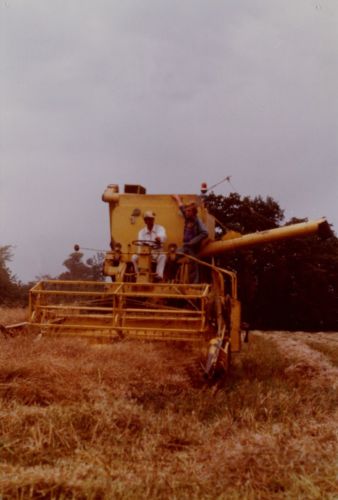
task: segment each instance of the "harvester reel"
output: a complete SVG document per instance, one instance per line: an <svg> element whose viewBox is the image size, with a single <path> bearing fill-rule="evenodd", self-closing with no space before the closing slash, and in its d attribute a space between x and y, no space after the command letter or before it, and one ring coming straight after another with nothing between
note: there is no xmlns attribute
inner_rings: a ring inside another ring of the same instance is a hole
<svg viewBox="0 0 338 500"><path fill-rule="evenodd" d="M138 246L147 246L153 249L157 249L161 246L157 242L148 240L133 240L132 243L133 245Z"/></svg>

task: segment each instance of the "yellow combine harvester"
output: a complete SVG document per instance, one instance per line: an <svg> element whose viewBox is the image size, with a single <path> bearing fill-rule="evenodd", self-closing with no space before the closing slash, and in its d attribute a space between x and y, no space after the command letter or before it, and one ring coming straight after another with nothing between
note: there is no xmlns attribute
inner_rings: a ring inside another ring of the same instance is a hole
<svg viewBox="0 0 338 500"><path fill-rule="evenodd" d="M105 254L104 271L108 281L100 282L42 280L30 290L30 311L29 326L44 334L93 337L108 340L130 338L171 341L202 342L208 346L208 354L203 368L206 375L211 377L220 365L225 371L229 368L231 352L241 351L241 322L240 303L237 297L237 282L235 273L215 265L214 256L224 252L318 232L328 226L325 219L292 225L242 236L237 233L227 233L222 240L215 240L215 220L203 204L203 197L195 195L181 195L183 203L194 202L198 208L198 216L206 227L209 235L204 241L197 256L177 254L177 248L182 246L184 219L173 197L169 195L147 195L143 186L125 185L124 193L120 193L117 185L109 185L101 198L109 205L111 249ZM166 264L164 278L160 283L156 281L152 254L154 243L138 240L138 233L144 225L143 215L147 210L156 213L156 222L166 229L167 239L160 251L166 255ZM191 266L197 265L200 271L200 279L198 283L189 282ZM132 260L133 255L138 255L138 273L136 273Z"/></svg>

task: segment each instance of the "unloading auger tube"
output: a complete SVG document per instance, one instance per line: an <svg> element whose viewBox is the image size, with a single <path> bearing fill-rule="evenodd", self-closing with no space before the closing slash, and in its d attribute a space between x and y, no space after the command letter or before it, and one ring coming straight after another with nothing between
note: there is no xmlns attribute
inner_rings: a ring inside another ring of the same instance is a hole
<svg viewBox="0 0 338 500"><path fill-rule="evenodd" d="M325 237L330 235L331 231L328 223L324 217L318 220L298 223L259 232L236 236L226 239L221 240L209 242L201 251L199 255L200 258L222 254L227 252L244 248L249 248L257 245L261 245L278 241L315 234Z"/></svg>
<svg viewBox="0 0 338 500"><path fill-rule="evenodd" d="M207 257L213 257L224 253L289 239L313 234L317 234L324 238L329 237L332 233L330 227L325 218L322 218L318 220L298 223L282 227L244 235L232 232L222 240L207 242L198 255L200 259ZM235 315L237 322L237 328L230 324L231 337L229 341L224 341L225 333L220 333L210 341L207 362L204 368L205 375L209 378L213 376L217 371L221 358L223 362L222 366L225 371L229 371L231 360L231 352L234 338L239 346L241 341L240 333L240 327L241 323L239 318L240 310L239 301L234 302L238 311ZM246 334L245 341L249 340Z"/></svg>
<svg viewBox="0 0 338 500"><path fill-rule="evenodd" d="M148 195L142 186L126 185L122 194L117 185L109 185L102 197L109 209L110 250L106 252L104 264L105 281L76 281L42 280L30 290L29 303L29 327L44 335L73 336L109 342L126 338L148 340L181 341L205 346L208 352L203 370L206 377L212 377L221 365L226 372L230 365L231 353L238 353L241 349L241 307L237 295L237 278L234 272L215 266L212 257L224 252L308 234L325 232L328 225L324 219L292 225L242 236L228 232L222 240L215 241L215 219L207 210L199 195L179 195L184 203L195 202L198 207L198 215L207 228L209 237L197 258L191 256L179 257L176 251L182 244L184 219L172 195ZM166 229L167 239L160 251L147 246L139 245L138 234L145 224L143 214L150 210L155 213L155 222ZM164 282L154 282L155 273L152 253L157 251L165 253L167 258ZM189 283L189 267L197 263L200 267L201 283ZM138 274L134 270L132 256L138 254ZM208 262L201 260L208 256Z"/></svg>

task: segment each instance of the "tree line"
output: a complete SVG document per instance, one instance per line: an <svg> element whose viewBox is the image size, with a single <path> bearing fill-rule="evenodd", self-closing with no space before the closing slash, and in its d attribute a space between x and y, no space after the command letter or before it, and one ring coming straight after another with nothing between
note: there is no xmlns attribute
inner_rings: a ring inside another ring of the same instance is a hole
<svg viewBox="0 0 338 500"><path fill-rule="evenodd" d="M236 271L238 277L239 295L242 305L243 318L252 328L263 329L277 329L317 331L322 330L338 330L338 239L331 230L324 239L319 235L306 236L268 244L250 249L233 251L218 258L218 263L221 267L230 268ZM260 197L242 197L237 193L232 193L227 197L211 193L206 199L206 204L209 210L218 220L218 232L220 236L230 230L238 231L243 234L277 228L287 224L292 224L306 221L306 219L294 219L284 222L284 212L276 201L269 197L264 200Z"/></svg>
<svg viewBox="0 0 338 500"><path fill-rule="evenodd" d="M104 278L102 273L104 257L104 252L98 252L91 257L83 261L84 256L83 252L75 251L70 254L62 264L67 269L56 277L49 274L37 276L36 279L27 283L22 283L11 271L9 265L13 257L13 249L11 245L0 246L0 306L14 307L19 306L26 306L28 303L28 298L29 290L39 281L43 279L71 280L102 281Z"/></svg>
<svg viewBox="0 0 338 500"><path fill-rule="evenodd" d="M238 277L239 297L242 304L243 319L253 328L261 329L318 330L338 330L338 240L333 232L324 240L318 235L314 235L277 242L249 249L237 250L217 257L217 265L236 271ZM218 238L228 231L235 231L244 234L276 228L292 223L303 222L304 218L284 221L284 212L276 201L271 198L241 196L237 193L231 193L227 196L211 194L205 197L205 203L211 213L216 217ZM12 247L7 245L0 247L0 305L13 306L27 304L29 290L36 282L26 283L20 282L8 267L12 257ZM48 275L37 277L36 281L42 278L85 280L103 280L102 267L104 254L100 252L85 261L83 252L75 251L69 255L63 263L66 270L56 277Z"/></svg>

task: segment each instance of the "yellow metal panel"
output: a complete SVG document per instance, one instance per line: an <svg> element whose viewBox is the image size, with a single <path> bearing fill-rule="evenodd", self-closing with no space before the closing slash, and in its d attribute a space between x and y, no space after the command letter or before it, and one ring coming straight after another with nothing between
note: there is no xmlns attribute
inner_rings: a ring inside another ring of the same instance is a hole
<svg viewBox="0 0 338 500"><path fill-rule="evenodd" d="M241 350L241 305L239 301L231 298L231 331L230 335L231 339L231 348L232 352L237 352Z"/></svg>
<svg viewBox="0 0 338 500"><path fill-rule="evenodd" d="M167 250L169 244L174 243L181 247L182 244L184 220L176 202L172 199L171 195L155 195L119 194L117 202L109 203L110 221L110 230L112 239L122 245L122 253L128 252L135 253L136 249L134 246L129 246L133 240L138 239L138 233L145 225L143 218L143 213L148 210L155 212L156 216L155 223L165 227L167 235L167 240L163 248ZM200 207L199 211L199 215L208 228L211 238L214 234L214 218L205 210ZM201 205L201 199L196 195L181 195L181 199L185 203L193 201L198 205Z"/></svg>

